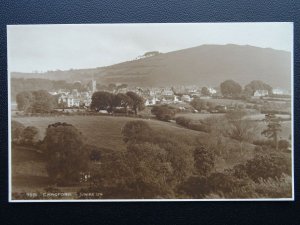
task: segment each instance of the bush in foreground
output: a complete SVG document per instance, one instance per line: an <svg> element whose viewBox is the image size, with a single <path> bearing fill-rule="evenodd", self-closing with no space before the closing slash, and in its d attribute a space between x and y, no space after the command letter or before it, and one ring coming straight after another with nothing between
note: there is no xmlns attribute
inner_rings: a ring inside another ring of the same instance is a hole
<svg viewBox="0 0 300 225"><path fill-rule="evenodd" d="M57 182L61 184L75 183L79 182L80 177L80 173L86 170L88 165L88 153L85 148L85 144L84 139L81 133L73 126L69 124L63 123L54 123L56 124L49 125L46 131L46 135L44 139L43 143L45 147L45 154L47 159L47 163L46 168L49 175L52 181Z"/></svg>

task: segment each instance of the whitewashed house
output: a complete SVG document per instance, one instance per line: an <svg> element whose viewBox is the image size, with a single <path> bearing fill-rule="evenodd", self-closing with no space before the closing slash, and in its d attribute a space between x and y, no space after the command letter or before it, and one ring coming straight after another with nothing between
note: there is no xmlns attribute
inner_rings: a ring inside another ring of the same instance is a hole
<svg viewBox="0 0 300 225"><path fill-rule="evenodd" d="M268 90L257 90L255 91L253 96L256 97L261 97L268 96L269 92L268 94Z"/></svg>
<svg viewBox="0 0 300 225"><path fill-rule="evenodd" d="M217 93L217 90L211 87L208 87L208 90L210 93L212 95Z"/></svg>
<svg viewBox="0 0 300 225"><path fill-rule="evenodd" d="M71 95L61 95L58 99L58 103L65 103L67 107L78 107L80 106L80 102L81 102L80 98L74 97Z"/></svg>
<svg viewBox="0 0 300 225"><path fill-rule="evenodd" d="M176 103L182 102L179 98L178 96L174 95L174 99L173 102Z"/></svg>
<svg viewBox="0 0 300 225"><path fill-rule="evenodd" d="M146 106L153 105L157 104L158 100L156 97L152 97L154 98L146 99L145 104Z"/></svg>
<svg viewBox="0 0 300 225"><path fill-rule="evenodd" d="M290 92L287 90L279 88L276 88L272 90L273 94L278 95L290 95Z"/></svg>

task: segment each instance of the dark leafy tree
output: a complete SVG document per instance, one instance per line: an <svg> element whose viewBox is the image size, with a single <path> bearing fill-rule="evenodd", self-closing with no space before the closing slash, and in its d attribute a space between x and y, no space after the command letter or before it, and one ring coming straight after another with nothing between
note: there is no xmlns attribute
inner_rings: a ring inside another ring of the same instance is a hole
<svg viewBox="0 0 300 225"><path fill-rule="evenodd" d="M94 177L100 181L96 184L104 194L104 198L158 198L167 196L173 191L168 182L172 175L172 170L166 156L167 155L166 151L155 144L145 142L141 143L129 144L125 152L116 152L104 159L100 169L96 171Z"/></svg>
<svg viewBox="0 0 300 225"><path fill-rule="evenodd" d="M98 91L100 92L95 92L92 97L92 102L90 106L90 108L96 111L103 110L107 110L108 112L112 112L113 108L114 95L111 93L103 91Z"/></svg>
<svg viewBox="0 0 300 225"><path fill-rule="evenodd" d="M232 80L226 80L220 84L221 92L224 96L229 97L237 97L241 94L242 90L242 88L240 84Z"/></svg>
<svg viewBox="0 0 300 225"><path fill-rule="evenodd" d="M71 88L76 89L79 91L81 91L82 87L82 83L79 81L77 81L73 83L73 87Z"/></svg>
<svg viewBox="0 0 300 225"><path fill-rule="evenodd" d="M199 98L194 98L190 103L190 105L200 112L202 111L200 110L203 110L207 108L207 106L206 101L203 100Z"/></svg>
<svg viewBox="0 0 300 225"><path fill-rule="evenodd" d="M110 91L114 92L117 88L116 84L111 83L111 84L108 85L108 87L109 91Z"/></svg>
<svg viewBox="0 0 300 225"><path fill-rule="evenodd" d="M194 151L194 159L195 163L194 164L197 175L203 176L207 176L210 174L214 167L214 153L207 148L208 147L201 145L203 146L198 146Z"/></svg>
<svg viewBox="0 0 300 225"><path fill-rule="evenodd" d="M206 87L202 87L201 92L202 95L206 96L210 96L211 94L208 88Z"/></svg>
<svg viewBox="0 0 300 225"><path fill-rule="evenodd" d="M33 113L46 113L50 112L54 109L53 108L57 106L57 100L54 96L50 95L47 91L43 90L37 90L39 91L25 92L18 93L16 98L17 98L18 109L26 112Z"/></svg>
<svg viewBox="0 0 300 225"><path fill-rule="evenodd" d="M173 138L161 134L157 134L151 130L146 136L139 136L138 131L128 137L127 146L127 150L113 153L108 159L104 158L100 168L94 176L98 180L99 190L102 190L106 198L169 198L174 197L174 188L192 174L193 170L193 160L192 149L186 144Z"/></svg>
<svg viewBox="0 0 300 225"><path fill-rule="evenodd" d="M33 126L29 126L25 128L22 133L22 141L24 144L33 145L38 142L39 138L39 129Z"/></svg>
<svg viewBox="0 0 300 225"><path fill-rule="evenodd" d="M168 161L167 154L166 150L162 148L155 144L151 143L144 142L144 143L129 145L127 152L127 159L131 159L129 167L131 174L134 174L133 179L131 182L131 187L133 187L138 197L155 197L164 196L171 192L170 187L168 181L172 175L172 167Z"/></svg>
<svg viewBox="0 0 300 225"><path fill-rule="evenodd" d="M86 171L88 166L88 154L85 148L85 143L84 138L80 132L73 126L69 124L63 123L56 123L48 126L46 130L46 135L43 142L45 147L45 153L47 161L47 165L46 168L49 176L53 182L64 184L78 182L80 178L80 173Z"/></svg>
<svg viewBox="0 0 300 225"><path fill-rule="evenodd" d="M279 140L278 143L278 148L281 150L287 150L290 146L291 148L291 145L289 141L287 140Z"/></svg>
<svg viewBox="0 0 300 225"><path fill-rule="evenodd" d="M90 153L89 157L91 161L100 161L101 157L101 151L96 149L93 149Z"/></svg>
<svg viewBox="0 0 300 225"><path fill-rule="evenodd" d="M270 95L272 92L272 87L269 85L259 80L255 80L253 81L252 81L244 87L244 93L249 96L253 96L254 92L258 90L267 90L269 93Z"/></svg>
<svg viewBox="0 0 300 225"><path fill-rule="evenodd" d="M11 126L11 130L12 142L17 143L19 143L22 138L23 130L24 132L25 126L21 123L17 121L13 120L12 121Z"/></svg>
<svg viewBox="0 0 300 225"><path fill-rule="evenodd" d="M18 110L24 111L28 111L28 110L31 106L34 101L34 97L32 93L33 92L27 91L23 91L25 92L21 92L16 95L16 99Z"/></svg>
<svg viewBox="0 0 300 225"><path fill-rule="evenodd" d="M126 95L130 97L132 101L132 107L135 113L135 115L137 115L139 110L140 111L143 110L145 107L145 100L140 96L134 92L127 92Z"/></svg>
<svg viewBox="0 0 300 225"><path fill-rule="evenodd" d="M234 176L236 176L239 178L245 178L246 175L257 183L261 178L265 179L272 178L280 178L284 174L291 175L291 158L287 157L282 153L277 153L276 152L272 153L264 154L266 153L255 154L254 158L250 159L244 164L239 164L233 167L234 172Z"/></svg>
<svg viewBox="0 0 300 225"><path fill-rule="evenodd" d="M118 93L115 97L114 95L114 101L113 105L116 107L122 107L125 109L126 115L128 111L128 107L132 106L133 102L131 98L127 95L122 93Z"/></svg>
<svg viewBox="0 0 300 225"><path fill-rule="evenodd" d="M134 143L143 141L147 140L147 139L151 133L152 130L149 125L145 121L139 120L137 121L131 121L126 123L122 129L122 133L124 142L129 142L129 141Z"/></svg>
<svg viewBox="0 0 300 225"><path fill-rule="evenodd" d="M189 177L186 181L181 184L178 189L189 197L192 198L205 198L211 194L213 196L217 194L217 197L220 198L219 195L220 193L223 197L234 191L246 185L233 176L224 173L216 172L215 172L206 177L197 176L193 176Z"/></svg>
<svg viewBox="0 0 300 225"><path fill-rule="evenodd" d="M158 106L154 106L151 110L151 113L157 117L157 119L164 121L169 121L175 117L176 111L177 110L172 107L167 105L162 105Z"/></svg>
<svg viewBox="0 0 300 225"><path fill-rule="evenodd" d="M30 106L31 112L38 113L48 113L52 111L57 105L57 103L56 98L44 90L40 90L38 91L34 91L33 93L34 97L34 101L31 106L31 108Z"/></svg>

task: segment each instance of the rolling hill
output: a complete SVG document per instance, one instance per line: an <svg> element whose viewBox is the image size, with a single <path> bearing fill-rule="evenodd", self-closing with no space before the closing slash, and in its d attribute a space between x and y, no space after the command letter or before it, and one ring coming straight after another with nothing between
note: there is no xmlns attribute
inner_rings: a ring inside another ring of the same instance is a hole
<svg viewBox="0 0 300 225"><path fill-rule="evenodd" d="M54 79L89 79L93 76L102 83L126 83L133 86L155 86L178 85L200 85L217 86L223 81L227 79L232 79L244 85L253 80L261 80L269 84L273 87L278 87L290 89L291 59L291 53L289 52L267 48L262 48L245 45L245 46L229 44L227 45L204 45L187 49L167 53L163 53L154 56L94 69L62 71L41 74L26 74L26 78L34 75L36 77L46 77ZM11 77L19 77L23 74L15 73Z"/></svg>

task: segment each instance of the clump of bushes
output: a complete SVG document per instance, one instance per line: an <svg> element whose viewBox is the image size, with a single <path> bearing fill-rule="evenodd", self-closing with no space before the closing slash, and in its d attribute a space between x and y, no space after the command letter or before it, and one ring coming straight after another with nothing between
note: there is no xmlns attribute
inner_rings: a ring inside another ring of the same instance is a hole
<svg viewBox="0 0 300 225"><path fill-rule="evenodd" d="M204 145L200 145L195 148L193 155L195 163L194 163L196 174L198 174L200 176L206 176L210 174L213 169L215 165L215 154L209 149L205 146Z"/></svg>
<svg viewBox="0 0 300 225"><path fill-rule="evenodd" d="M123 141L126 143L130 141L131 142L139 142L147 140L148 139L151 131L149 124L144 121L140 120L136 120L138 121L133 121L126 123L122 129Z"/></svg>
<svg viewBox="0 0 300 225"><path fill-rule="evenodd" d="M152 114L156 116L157 119L164 121L169 121L174 118L177 110L174 108L168 105L161 105L157 106L154 106L151 111Z"/></svg>
<svg viewBox="0 0 300 225"><path fill-rule="evenodd" d="M29 126L25 127L22 123L16 121L12 121L12 134L11 132L12 138L12 143L15 144L20 144L29 146L33 146L33 147L39 144L40 144L40 133L39 129L33 126Z"/></svg>
<svg viewBox="0 0 300 225"><path fill-rule="evenodd" d="M212 195L218 198L227 198L234 190L241 189L248 184L244 181L239 179L229 174L217 172L215 172L206 177L192 176L185 182L178 187L178 191L181 192L185 196L189 198L211 198Z"/></svg>
<svg viewBox="0 0 300 225"><path fill-rule="evenodd" d="M279 140L278 145L278 147L280 150L287 151L291 146L290 142L287 140L281 139L283 140Z"/></svg>
<svg viewBox="0 0 300 225"><path fill-rule="evenodd" d="M186 117L181 116L176 118L176 123L180 125L189 129L198 131L207 132L207 133L211 131L210 126L207 122L206 120L197 120L197 121L186 118Z"/></svg>
<svg viewBox="0 0 300 225"><path fill-rule="evenodd" d="M253 159L248 160L245 164L239 164L233 167L231 174L238 178L243 178L247 177L256 182L260 179L264 179L273 178L273 179L280 178L284 174L291 175L291 163L289 158L282 153L276 153L264 154L260 153L255 155Z"/></svg>
<svg viewBox="0 0 300 225"><path fill-rule="evenodd" d="M275 149L275 144L273 140L263 139L259 139L261 140L255 140L254 139L253 144L256 145L256 148L254 148L258 151L262 151L273 150ZM291 146L290 142L287 140L283 139L278 141L278 149L282 151L289 151L289 149Z"/></svg>

